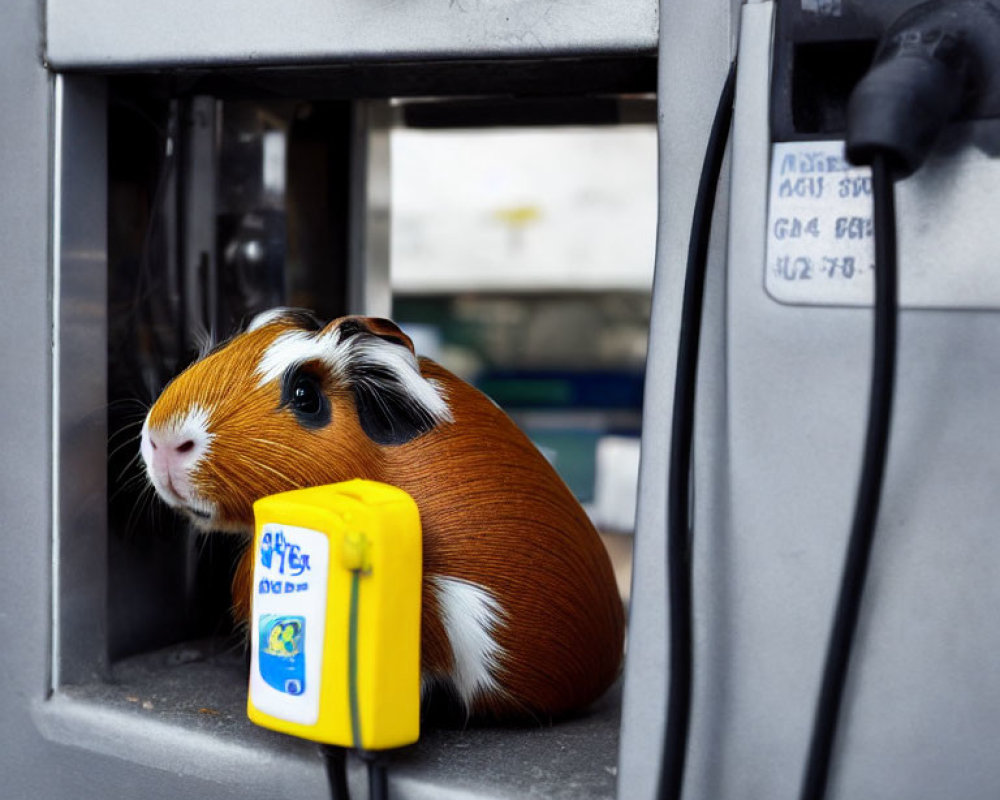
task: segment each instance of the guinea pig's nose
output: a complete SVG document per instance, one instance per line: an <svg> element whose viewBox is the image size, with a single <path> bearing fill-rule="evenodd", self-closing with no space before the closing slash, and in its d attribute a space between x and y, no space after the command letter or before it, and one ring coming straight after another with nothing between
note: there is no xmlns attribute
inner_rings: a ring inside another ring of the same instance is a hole
<svg viewBox="0 0 1000 800"><path fill-rule="evenodd" d="M159 457L170 461L181 460L186 456L197 455L196 448L196 442L183 433L172 433L161 431L150 431L148 435L151 448Z"/></svg>
<svg viewBox="0 0 1000 800"><path fill-rule="evenodd" d="M168 450L172 448L179 453L187 453L194 449L194 442L190 439L187 440L176 445L167 444L166 446ZM149 436L149 442L153 447L154 450L159 450L160 446L157 442L155 436Z"/></svg>

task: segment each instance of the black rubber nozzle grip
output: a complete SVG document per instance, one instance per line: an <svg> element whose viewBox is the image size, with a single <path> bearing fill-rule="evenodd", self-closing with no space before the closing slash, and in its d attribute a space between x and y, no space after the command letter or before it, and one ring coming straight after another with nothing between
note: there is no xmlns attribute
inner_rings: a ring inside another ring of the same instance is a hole
<svg viewBox="0 0 1000 800"><path fill-rule="evenodd" d="M848 103L846 155L853 164L870 164L875 153L885 154L896 177L900 178L909 175L919 167L949 120L955 115L962 101L963 75L939 60L918 55L895 57L876 65L856 87Z"/></svg>

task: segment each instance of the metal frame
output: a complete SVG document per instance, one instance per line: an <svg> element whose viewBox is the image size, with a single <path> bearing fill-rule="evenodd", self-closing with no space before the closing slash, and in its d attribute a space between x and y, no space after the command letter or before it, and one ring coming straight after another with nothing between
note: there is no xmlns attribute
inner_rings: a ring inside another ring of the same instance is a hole
<svg viewBox="0 0 1000 800"><path fill-rule="evenodd" d="M684 272L693 207L705 148L716 104L735 46L739 7L738 0L662 0L659 75L659 216L650 341L647 360L637 521L619 764L618 797L639 800L656 797L665 718L668 663L665 560L666 496L670 427ZM715 212L706 286L705 325L701 347L695 444L696 487L718 486L719 476L725 476L725 322L724 305L729 169L724 165ZM694 720L687 783L712 785L714 751L702 747L698 729L702 724L715 725L719 721L704 717ZM712 587L698 596L698 614L711 615L725 587L707 583L703 573L705 540L695 537L695 587ZM697 493L694 511L699 531L719 525L723 513L712 492ZM712 684L711 677L701 670L696 680L694 700L696 714ZM721 654L705 653L703 639L695 653L700 670Z"/></svg>
<svg viewBox="0 0 1000 800"><path fill-rule="evenodd" d="M857 483L864 431L871 337L870 309L783 305L767 294L764 282L771 125L770 111L774 1L747 3L741 8L738 82L726 198L720 192L704 314L695 450L694 571L695 681L685 800L797 798ZM1000 472L995 400L1000 392L1000 314L979 309L909 307L902 310L892 439L874 552L845 696L828 796L840 798L990 798L1000 784L1000 766L993 751L1000 732L1000 674L992 667L1000 640L994 620L999 601L996 479ZM708 30L707 11L667 1L662 8L665 32L683 24L687 41L666 37L661 52L661 214L647 387L630 646L626 675L619 798L654 798L662 736L667 661L663 538L667 452L681 283L690 214L711 104L715 103L728 54L725 30ZM898 212L901 253L917 250L922 221L936 216L934 235L951 245L947 257L933 257L937 270L958 260L975 276L964 289L992 286L984 224L970 214L957 232L935 207L956 191L984 198L993 188L993 166L970 177L968 153L955 149L901 186ZM929 260L927 251L900 264L901 275L917 279ZM947 272L965 284L961 269Z"/></svg>
<svg viewBox="0 0 1000 800"><path fill-rule="evenodd" d="M53 256L59 266L53 270L53 404L57 423L52 440L53 476L53 664L52 687L108 677L105 626L107 596L107 509L102 499L107 496L106 470L92 468L92 456L106 449L107 324L106 319L107 261L106 92L101 79L55 77L54 84Z"/></svg>
<svg viewBox="0 0 1000 800"><path fill-rule="evenodd" d="M138 15L108 0L9 0L0 29L0 99L18 112L0 117L0 170L8 190L0 199L3 268L9 290L0 296L0 332L6 353L1 382L10 400L0 418L0 433L12 456L0 471L0 487L9 530L0 570L0 636L15 644L0 651L0 697L7 702L0 732L0 763L6 795L70 797L325 797L329 791L323 762L315 746L252 727L243 714L242 664L190 644L108 665L106 651L106 395L107 83L93 72L172 66L314 63L336 65L436 61L443 76L451 57L482 65L464 74L469 86L487 85L505 72L502 62L509 59L526 87L542 62L561 57L560 78L566 82L577 57L581 66L656 52L659 13L653 0L595 3L581 9L547 0L491 5L460 1L374 8L364 0L332 6L324 0L306 0L294 9L257 0L241 8L238 26L219 7L186 0L156 4ZM612 791L619 700L613 692L589 716L545 730L477 732L475 748L462 731L441 732L404 756L393 772L393 792L401 798L513 796L531 790L551 796L608 797ZM367 281L356 281L355 307L384 314L388 298L381 254L372 248L376 216L353 219L352 271ZM386 109L370 101L358 105L357 136L369 147L379 147ZM352 184L372 208L381 184L367 158ZM360 764L353 763L350 778L358 791L363 783ZM545 752L553 758L525 772L524 764ZM337 92L354 79L338 75ZM421 87L437 80L428 72ZM441 752L456 754L444 764Z"/></svg>
<svg viewBox="0 0 1000 800"><path fill-rule="evenodd" d="M602 0L598 2L564 4L554 0L484 3L477 0L413 0L405 3L373 4L367 0L299 0L291 5L271 0L245 0L237 5L189 0L175 0L146 4L139 15L131 6L112 0L47 0L46 49L48 62L58 70L210 65L244 65L425 60L583 56L656 50L658 31L657 6L653 0Z"/></svg>
<svg viewBox="0 0 1000 800"><path fill-rule="evenodd" d="M360 100L353 103L352 126L352 163L349 232L349 263L348 312L383 317L391 317L391 294L389 248L390 238L390 157L389 132L392 122L392 113L387 100Z"/></svg>
<svg viewBox="0 0 1000 800"><path fill-rule="evenodd" d="M734 137L726 325L726 482L711 490L727 524L711 531L706 570L729 590L702 636L726 647L724 662L701 714L725 717L724 735L701 740L714 751L715 791L697 789L691 798L745 798L748 785L767 798L797 796L856 491L865 423L871 340L871 309L791 306L778 303L763 288L770 131L771 17L775 2L745 9ZM898 369L891 443L874 551L846 690L830 786L830 797L990 798L1000 783L1000 766L991 754L1000 732L1000 676L991 666L1000 641L993 620L1000 597L1000 586L981 566L1000 562L995 478L1000 472L993 398L1000 392L997 367L1000 315L986 311L906 308L900 314ZM914 228L965 179L961 152L908 180L898 210L902 281L922 271L921 259L907 258L907 240L918 241ZM941 225L937 235L956 242L958 262L983 245L983 231L969 218L959 234ZM990 180L961 183L962 190L982 193ZM974 256L984 286L994 280L981 269L991 261Z"/></svg>

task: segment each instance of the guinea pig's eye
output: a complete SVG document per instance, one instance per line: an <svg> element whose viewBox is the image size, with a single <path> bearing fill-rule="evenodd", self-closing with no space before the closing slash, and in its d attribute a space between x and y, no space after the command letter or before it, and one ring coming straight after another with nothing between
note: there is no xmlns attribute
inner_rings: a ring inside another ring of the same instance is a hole
<svg viewBox="0 0 1000 800"><path fill-rule="evenodd" d="M331 417L331 411L328 399L323 392L320 379L314 375L299 369L291 369L286 374L282 382L282 392L281 405L289 407L295 415L299 423L305 427L319 428L329 424Z"/></svg>

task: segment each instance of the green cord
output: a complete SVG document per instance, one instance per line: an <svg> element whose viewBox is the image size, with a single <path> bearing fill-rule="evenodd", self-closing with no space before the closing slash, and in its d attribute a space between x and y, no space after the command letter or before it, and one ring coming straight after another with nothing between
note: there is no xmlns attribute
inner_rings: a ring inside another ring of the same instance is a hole
<svg viewBox="0 0 1000 800"><path fill-rule="evenodd" d="M358 699L358 654L357 650L359 605L359 591L361 570L352 570L349 612L348 647L348 688L352 730L353 744L355 748L362 748L359 700Z"/></svg>

